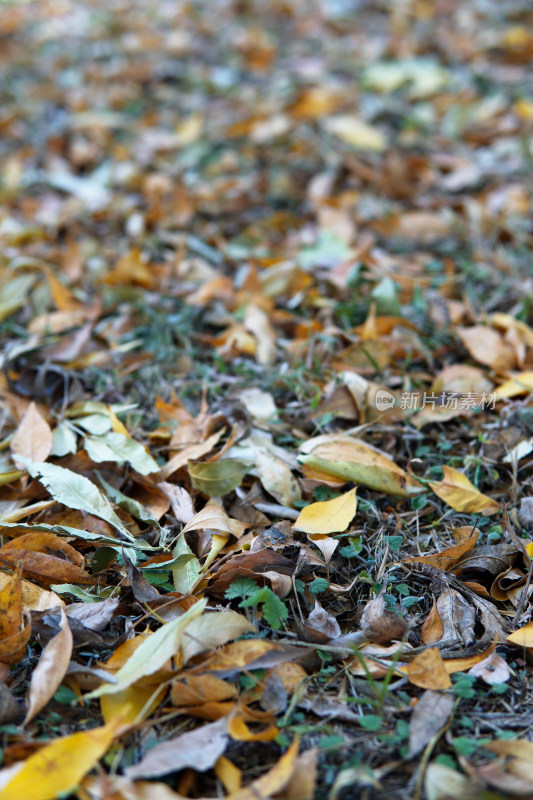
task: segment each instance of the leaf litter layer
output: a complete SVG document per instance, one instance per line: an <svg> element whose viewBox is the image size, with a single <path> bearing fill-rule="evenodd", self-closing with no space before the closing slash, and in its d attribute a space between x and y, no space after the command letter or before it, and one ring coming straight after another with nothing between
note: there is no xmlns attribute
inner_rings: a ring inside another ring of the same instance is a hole
<svg viewBox="0 0 533 800"><path fill-rule="evenodd" d="M159 798L401 798L528 797L533 793L531 721L533 502L533 272L531 267L532 13L528 3L438 2L165 2L6 2L1 15L0 318L0 635L1 798Z"/></svg>

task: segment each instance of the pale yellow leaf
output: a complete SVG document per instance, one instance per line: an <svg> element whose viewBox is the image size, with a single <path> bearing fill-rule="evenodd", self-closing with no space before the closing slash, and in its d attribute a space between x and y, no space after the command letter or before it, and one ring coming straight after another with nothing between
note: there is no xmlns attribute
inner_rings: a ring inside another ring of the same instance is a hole
<svg viewBox="0 0 533 800"><path fill-rule="evenodd" d="M11 449L15 463L19 468L25 468L22 459L27 459L32 462L40 462L46 460L52 449L52 432L50 427L39 411L36 404L32 402L22 418L18 427L15 432L11 441ZM21 456L20 461L16 456Z"/></svg>
<svg viewBox="0 0 533 800"><path fill-rule="evenodd" d="M239 521L228 516L223 507L213 502L209 502L202 510L193 516L180 533L183 534L193 530L206 530L211 529L224 532L229 533L238 538L242 535L247 525Z"/></svg>
<svg viewBox="0 0 533 800"><path fill-rule="evenodd" d="M325 126L328 132L341 139L347 144L357 149L366 149L380 152L384 150L388 144L385 136L381 130L367 123L356 115L348 114L343 114L331 117L324 122Z"/></svg>

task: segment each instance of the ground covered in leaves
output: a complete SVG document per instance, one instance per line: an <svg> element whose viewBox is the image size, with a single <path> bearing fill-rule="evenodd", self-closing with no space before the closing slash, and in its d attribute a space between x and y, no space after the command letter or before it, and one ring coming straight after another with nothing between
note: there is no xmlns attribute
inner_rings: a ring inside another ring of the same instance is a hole
<svg viewBox="0 0 533 800"><path fill-rule="evenodd" d="M532 590L533 528L533 274L532 262L533 16L529 2L470 0L269 0L43 0L3 4L0 20L0 342L0 690L1 798L105 800L427 798L533 798Z"/></svg>

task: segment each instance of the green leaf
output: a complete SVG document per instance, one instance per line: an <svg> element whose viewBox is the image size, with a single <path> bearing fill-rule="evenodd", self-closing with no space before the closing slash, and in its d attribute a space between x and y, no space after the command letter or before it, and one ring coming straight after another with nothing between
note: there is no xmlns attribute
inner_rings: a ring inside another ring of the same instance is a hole
<svg viewBox="0 0 533 800"><path fill-rule="evenodd" d="M124 537L133 542L134 538L127 529L113 510L108 500L89 479L57 465L44 462L27 462L26 467L30 475L38 479L57 502L61 503L69 508L85 511L107 522L117 529Z"/></svg>
<svg viewBox="0 0 533 800"><path fill-rule="evenodd" d="M90 414L73 420L73 424L84 429L89 433L95 436L101 436L112 430L112 422L108 412L100 414L101 413Z"/></svg>
<svg viewBox="0 0 533 800"><path fill-rule="evenodd" d="M401 308L398 300L397 285L390 277L384 277L380 282L371 292L372 298L376 301L377 313L381 315L395 315L397 316L401 314Z"/></svg>
<svg viewBox="0 0 533 800"><path fill-rule="evenodd" d="M340 548L339 552L343 557L348 558L356 557L358 555L362 552L362 542L361 537L350 537L349 541L350 544Z"/></svg>
<svg viewBox="0 0 533 800"><path fill-rule="evenodd" d="M159 528L159 524L148 511L147 512L140 502L131 498L124 494L118 489L109 484L99 472L96 472L97 477L105 491L108 497L112 499L118 506L129 513L133 516L138 519L152 524Z"/></svg>
<svg viewBox="0 0 533 800"><path fill-rule="evenodd" d="M77 703L78 698L76 693L71 689L66 686L60 686L53 696L54 701L58 702L62 704L69 705L73 703Z"/></svg>
<svg viewBox="0 0 533 800"><path fill-rule="evenodd" d="M50 525L43 523L33 525L26 523L18 522L14 523L0 522L0 530L3 528L13 528L24 529L28 532L36 532L40 531L53 533L60 536L68 536L104 544L111 546L118 550L122 549L123 545L122 541L116 538L102 534L90 532L85 530L63 525ZM128 546L144 550L150 550L159 549L149 545L142 539L136 539L135 542L128 542Z"/></svg>
<svg viewBox="0 0 533 800"><path fill-rule="evenodd" d="M152 674L161 668L171 658L178 652L184 630L191 621L202 614L207 604L207 599L203 599L194 604L180 617L166 624L147 637L115 675L115 682L104 684L84 697L90 699L104 695L120 692L137 682L141 678Z"/></svg>
<svg viewBox="0 0 533 800"><path fill-rule="evenodd" d="M111 432L99 437L85 437L84 446L91 459L96 462L111 461L119 463L128 462L139 474L146 475L159 471L159 466L142 444L121 433L115 432Z"/></svg>
<svg viewBox="0 0 533 800"><path fill-rule="evenodd" d="M377 491L394 496L404 497L410 494L415 494L425 490L414 485L409 475L403 476L394 470L377 464L366 464L353 461L336 461L316 455L312 453L308 455L299 455L298 460L316 470L338 478L367 486Z"/></svg>
<svg viewBox="0 0 533 800"><path fill-rule="evenodd" d="M377 715L370 714L359 717L359 722L360 726L366 730L371 731L376 731L380 729L382 725L382 718Z"/></svg>
<svg viewBox="0 0 533 800"><path fill-rule="evenodd" d="M115 587L111 587L101 588L101 595L95 595L74 584L59 584L57 585L51 585L49 589L60 595L72 595L82 602L95 603L101 602L111 595Z"/></svg>
<svg viewBox="0 0 533 800"><path fill-rule="evenodd" d="M266 598L262 606L263 615L267 622L272 628L277 629L281 628L281 622L288 618L288 610L284 603L269 588L265 587L266 593Z"/></svg>
<svg viewBox="0 0 533 800"><path fill-rule="evenodd" d="M325 591L329 588L329 582L325 579L321 578L317 578L310 583L308 587L311 592L315 594L318 594Z"/></svg>
<svg viewBox="0 0 533 800"><path fill-rule="evenodd" d="M243 478L248 472L251 467L234 460L226 459L218 462L202 462L188 461L188 469L193 487L211 497L221 497L232 491L241 484Z"/></svg>
<svg viewBox="0 0 533 800"><path fill-rule="evenodd" d="M239 598L245 599L247 597L255 593L259 588L257 583L253 579L241 577L233 581L225 592L225 597L229 600Z"/></svg>
<svg viewBox="0 0 533 800"><path fill-rule="evenodd" d="M52 437L52 446L51 455L57 457L61 457L71 453L76 453L77 447L77 438L75 433L67 422L62 422L53 430Z"/></svg>
<svg viewBox="0 0 533 800"><path fill-rule="evenodd" d="M402 535L395 535L391 536L386 536L388 543L390 552L397 552L401 547L403 539Z"/></svg>
<svg viewBox="0 0 533 800"><path fill-rule="evenodd" d="M256 607L261 603L264 618L270 626L275 629L281 628L282 621L288 619L288 610L285 605L269 587L263 587L239 604L239 607Z"/></svg>
<svg viewBox="0 0 533 800"><path fill-rule="evenodd" d="M457 753L461 755L468 756L472 755L475 752L482 746L490 741L490 739L475 739L467 737L456 737L452 739L453 746Z"/></svg>
<svg viewBox="0 0 533 800"><path fill-rule="evenodd" d="M177 541L173 551L173 555L175 559L179 559L178 564L172 567L173 575L173 581L175 590L183 594L188 594L194 585L202 575L202 566L188 545L184 536L180 536ZM168 569L171 565L163 565Z"/></svg>

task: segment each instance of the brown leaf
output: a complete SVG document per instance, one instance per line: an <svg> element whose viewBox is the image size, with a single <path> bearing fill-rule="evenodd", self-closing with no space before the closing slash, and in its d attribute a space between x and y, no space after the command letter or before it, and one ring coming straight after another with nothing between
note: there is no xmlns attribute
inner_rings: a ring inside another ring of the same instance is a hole
<svg viewBox="0 0 533 800"><path fill-rule="evenodd" d="M273 571L290 576L295 568L295 564L277 552L269 549L263 549L234 557L229 562L221 566L219 570L213 575L209 588L209 592L218 595L223 594L233 581L238 577L251 577L262 587L265 583L264 572Z"/></svg>
<svg viewBox="0 0 533 800"><path fill-rule="evenodd" d="M479 531L472 527L470 536L459 543L434 555L422 556L407 559L403 562L407 564L414 562L425 564L441 569L447 572L451 571L455 565L464 554L472 549L475 545L479 536Z"/></svg>
<svg viewBox="0 0 533 800"><path fill-rule="evenodd" d="M24 722L25 726L49 702L61 684L68 668L72 653L73 639L64 607L61 607L61 630L47 644L42 652L37 666L32 674L28 697L28 709Z"/></svg>
<svg viewBox="0 0 533 800"><path fill-rule="evenodd" d="M368 640L380 644L388 644L393 641L402 639L407 629L407 620L395 612L385 608L385 599L381 596L368 602L365 607L361 618L360 625L362 631Z"/></svg>
<svg viewBox="0 0 533 800"><path fill-rule="evenodd" d="M201 674L197 675L184 673L173 682L171 688L170 698L173 705L180 707L195 706L210 702L219 702L233 699L238 695L235 687L212 674Z"/></svg>
<svg viewBox="0 0 533 800"><path fill-rule="evenodd" d="M408 664L407 668L401 670L406 672L411 683L422 688L436 690L449 689L452 685L443 660L438 649L434 647L421 652Z"/></svg>
<svg viewBox="0 0 533 800"><path fill-rule="evenodd" d="M434 600L432 607L429 613L421 627L420 638L422 645L431 644L439 641L443 638L444 630L443 622L440 617L436 602Z"/></svg>
<svg viewBox="0 0 533 800"><path fill-rule="evenodd" d="M127 777L131 778L146 777L156 777L190 767L198 771L203 772L213 767L217 760L225 751L228 741L228 719L222 719L170 739L152 748L139 763L127 768L125 772Z"/></svg>
<svg viewBox="0 0 533 800"><path fill-rule="evenodd" d="M412 713L409 725L409 748L408 757L412 758L420 753L425 747L447 723L451 716L455 703L454 694L437 691L433 691L428 689L421 696Z"/></svg>
<svg viewBox="0 0 533 800"><path fill-rule="evenodd" d="M0 663L15 664L24 656L31 632L31 621L29 615L23 611L21 570L18 560L13 566L14 574L6 579L0 591Z"/></svg>
<svg viewBox="0 0 533 800"><path fill-rule="evenodd" d="M0 724L3 725L13 722L19 721L22 717L23 713L22 709L17 702L11 692L4 683L0 680Z"/></svg>
<svg viewBox="0 0 533 800"><path fill-rule="evenodd" d="M22 574L44 587L48 587L53 584L68 583L87 585L93 585L99 580L74 564L61 558L43 553L20 549L10 549L0 548L0 563L13 569L22 560Z"/></svg>
<svg viewBox="0 0 533 800"><path fill-rule="evenodd" d="M22 549L28 551L47 553L54 555L60 558L65 557L74 564L80 567L83 563L83 556L74 548L58 536L44 532L32 532L17 537L8 542L2 547L0 552L4 552L10 549Z"/></svg>
<svg viewBox="0 0 533 800"><path fill-rule="evenodd" d="M489 366L498 372L504 372L511 370L517 366L513 349L498 332L487 326L478 325L468 328L459 328L457 331L464 345L475 360L482 364Z"/></svg>
<svg viewBox="0 0 533 800"><path fill-rule="evenodd" d="M309 615L306 626L306 634L311 635L319 636L315 639L307 639L310 641L320 641L325 642L341 636L341 630L336 618L325 610L321 605L316 599L314 608Z"/></svg>

